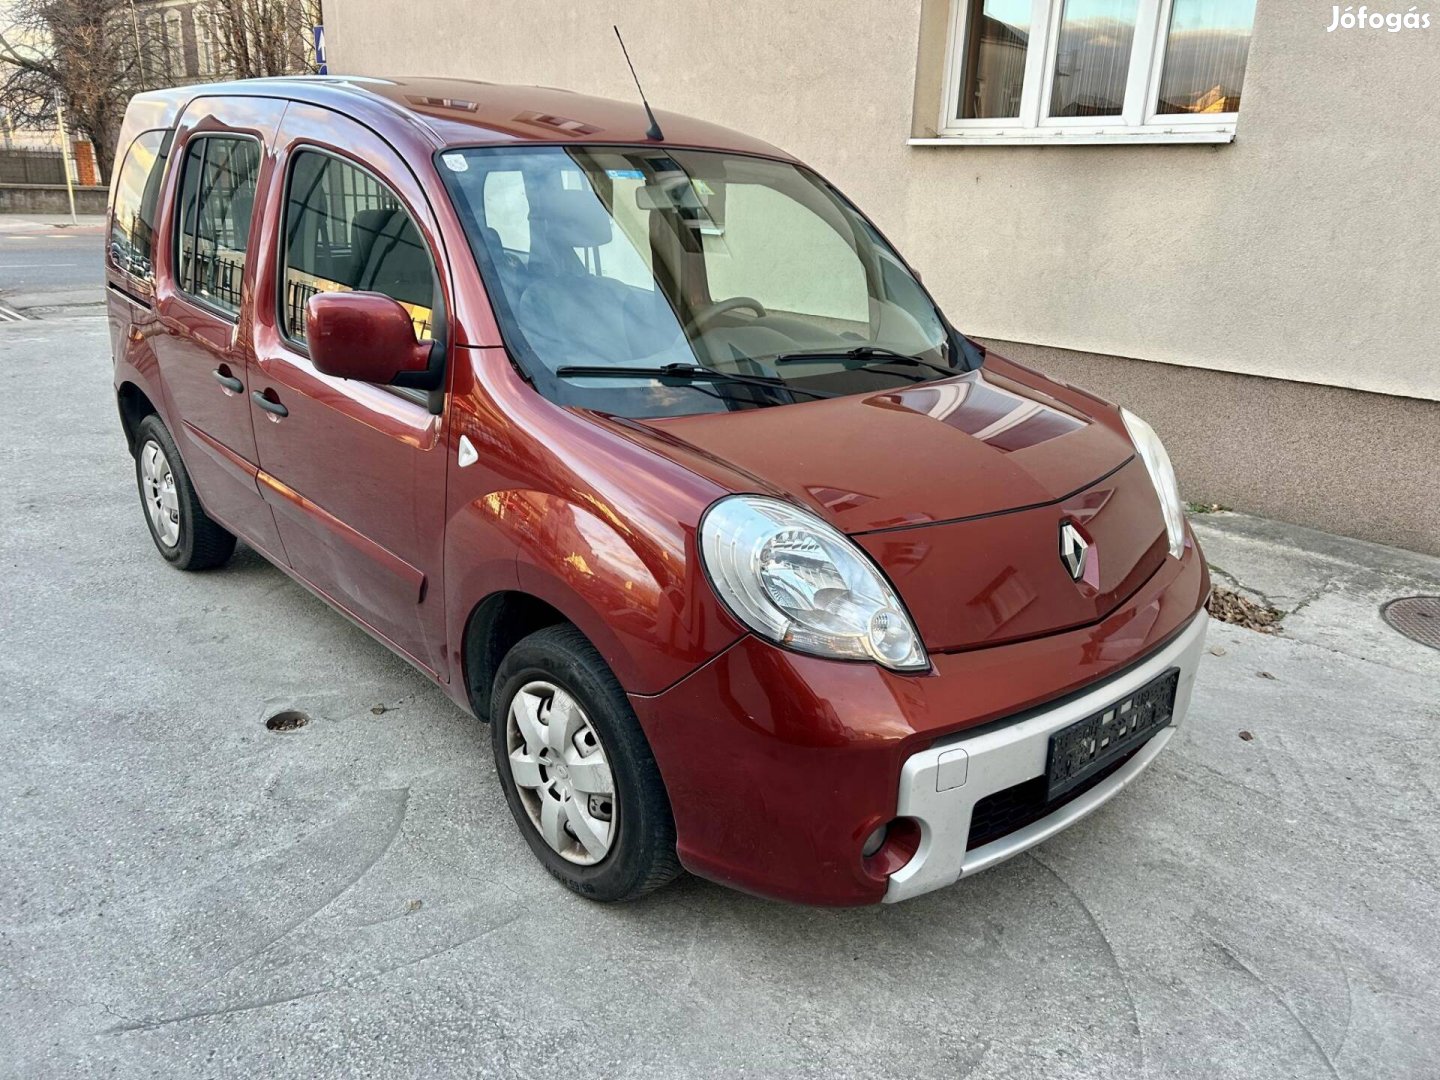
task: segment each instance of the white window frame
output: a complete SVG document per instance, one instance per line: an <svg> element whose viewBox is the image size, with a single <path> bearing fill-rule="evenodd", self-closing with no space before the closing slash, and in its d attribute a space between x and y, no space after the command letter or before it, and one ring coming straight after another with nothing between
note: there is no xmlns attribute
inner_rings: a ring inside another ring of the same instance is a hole
<svg viewBox="0 0 1440 1080"><path fill-rule="evenodd" d="M981 12L983 0L951 0L941 111L935 138L911 138L910 145L1088 145L1112 143L1229 143L1235 136L1238 113L1203 113L1157 114L1158 96L1174 0L1139 0L1122 115L1112 117L1049 117L1055 65L1065 0L1032 0L1031 28L1018 118L961 119L959 106L964 64L962 49L969 20Z"/></svg>

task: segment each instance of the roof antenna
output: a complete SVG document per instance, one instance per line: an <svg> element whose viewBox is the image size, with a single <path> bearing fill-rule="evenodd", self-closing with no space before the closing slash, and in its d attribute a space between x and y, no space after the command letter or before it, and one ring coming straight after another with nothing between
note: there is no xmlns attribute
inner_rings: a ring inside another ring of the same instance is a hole
<svg viewBox="0 0 1440 1080"><path fill-rule="evenodd" d="M640 95L649 123L646 136L650 141L663 141L664 137L656 118L649 104L629 56L618 26L612 25Z"/></svg>

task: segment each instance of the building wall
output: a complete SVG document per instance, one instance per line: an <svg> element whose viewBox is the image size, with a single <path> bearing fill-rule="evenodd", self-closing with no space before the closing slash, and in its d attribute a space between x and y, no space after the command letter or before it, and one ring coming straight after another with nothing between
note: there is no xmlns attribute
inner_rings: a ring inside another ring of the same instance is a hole
<svg viewBox="0 0 1440 1080"><path fill-rule="evenodd" d="M395 20L382 0L330 0L325 11L332 72L438 74L561 86L625 99L635 94L609 24L619 22L653 103L755 133L801 156L845 189L901 247L956 324L973 335L1046 347L1051 362L1074 352L1164 365L1124 383L1136 411L1167 412L1181 386L1197 418L1218 405L1209 391L1257 394L1275 408L1252 417L1274 445L1304 446L1316 422L1299 383L1371 392L1346 410L1373 432L1401 398L1421 399L1407 424L1422 435L1440 427L1440 305L1433 300L1440 273L1440 214L1434 212L1440 114L1431 104L1440 45L1440 0L1414 0L1434 17L1429 31L1329 33L1330 3L1259 0L1236 142L1224 146L916 147L907 138L933 134L938 115L948 0L843 0L822 5L795 0L620 0L607 5L510 0L421 0L410 18ZM1404 494L1435 473L1434 444L1384 454L1363 440L1344 449L1369 482L1394 503L1392 525L1373 529L1329 509L1338 478L1305 492L1274 476L1263 491L1237 481L1247 464L1209 472L1196 496L1429 550L1417 511L1405 526ZM1190 423L1174 456L1235 454L1201 423ZM1214 371L1265 377L1265 383L1206 379ZM1176 366L1203 372L1183 380Z"/></svg>

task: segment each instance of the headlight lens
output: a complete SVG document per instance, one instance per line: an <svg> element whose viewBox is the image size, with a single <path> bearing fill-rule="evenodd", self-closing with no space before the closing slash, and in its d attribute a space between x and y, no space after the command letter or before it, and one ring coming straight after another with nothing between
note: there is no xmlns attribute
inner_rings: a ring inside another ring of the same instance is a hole
<svg viewBox="0 0 1440 1080"><path fill-rule="evenodd" d="M832 658L872 660L897 671L927 669L928 657L901 602L869 558L846 537L807 511L783 501L762 496L736 495L719 500L707 512L701 524L701 552L706 571L719 596L742 623L760 635L796 651Z"/></svg>
<svg viewBox="0 0 1440 1080"><path fill-rule="evenodd" d="M1121 416L1133 443L1147 469L1159 499L1166 527L1170 554L1178 558L1184 553L1184 511L1171 461L1158 436L1148 423L1122 408Z"/></svg>

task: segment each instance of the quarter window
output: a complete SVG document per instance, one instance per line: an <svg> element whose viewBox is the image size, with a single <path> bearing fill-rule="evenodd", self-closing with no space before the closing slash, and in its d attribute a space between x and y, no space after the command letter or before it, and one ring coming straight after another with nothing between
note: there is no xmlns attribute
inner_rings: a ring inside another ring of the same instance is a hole
<svg viewBox="0 0 1440 1080"><path fill-rule="evenodd" d="M1233 138L1240 105L1256 0L954 0L948 71L940 133L944 138L981 143L1040 143L1138 141L1224 142Z"/></svg>
<svg viewBox="0 0 1440 1080"><path fill-rule="evenodd" d="M177 281L182 291L231 316L239 312L243 276L260 161L259 144L248 138L210 136L191 140L187 149L180 196L179 231L177 243Z"/></svg>
<svg viewBox="0 0 1440 1080"><path fill-rule="evenodd" d="M430 253L412 218L393 191L370 174L327 154L308 151L296 155L289 183L284 226L285 282L282 317L287 334L298 341L305 340L305 303L318 292L369 291L384 293L397 301L410 313L418 339L433 338L432 318L436 277Z"/></svg>
<svg viewBox="0 0 1440 1080"><path fill-rule="evenodd" d="M116 177L114 207L109 239L109 257L116 267L147 285L153 284L153 257L156 210L170 145L171 132L156 130L142 133L134 140Z"/></svg>

